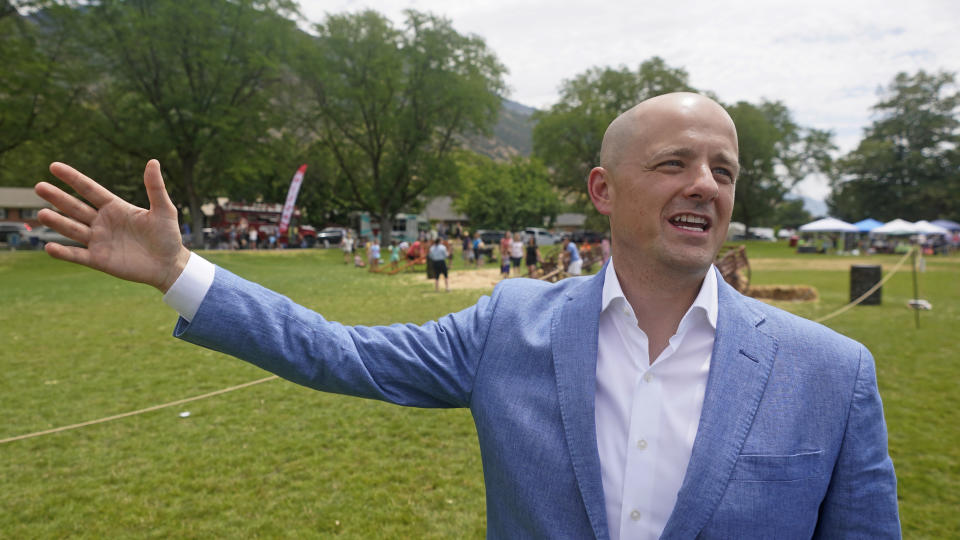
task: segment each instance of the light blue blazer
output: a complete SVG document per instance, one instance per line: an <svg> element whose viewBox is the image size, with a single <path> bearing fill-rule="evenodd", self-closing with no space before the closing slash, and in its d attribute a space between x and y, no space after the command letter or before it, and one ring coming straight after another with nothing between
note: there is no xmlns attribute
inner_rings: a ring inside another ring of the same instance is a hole
<svg viewBox="0 0 960 540"><path fill-rule="evenodd" d="M470 407L477 428L486 487L488 538L608 538L594 415L594 401L598 327L604 273L550 284L526 279L505 280L474 306L420 326L410 324L376 328L343 326L218 267L215 280L192 322L179 321L174 334L187 341L236 356L297 383L317 389L420 407ZM824 327L739 295L718 276L719 302L717 332L701 419L686 474L662 538L679 539L702 538L898 538L900 534L894 470L887 449L887 437L872 356L863 346Z"/></svg>

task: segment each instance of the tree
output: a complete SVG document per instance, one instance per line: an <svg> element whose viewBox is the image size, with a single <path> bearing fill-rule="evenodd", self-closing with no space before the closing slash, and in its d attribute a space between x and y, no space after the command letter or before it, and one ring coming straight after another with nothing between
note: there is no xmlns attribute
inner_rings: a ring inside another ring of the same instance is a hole
<svg viewBox="0 0 960 540"><path fill-rule="evenodd" d="M559 102L546 111L534 113L536 124L533 132L534 152L552 171L554 184L566 195L574 195L579 205L592 209L586 190L586 178L593 167L598 166L602 139L607 126L615 117L643 100L662 94L679 91L695 91L688 81L688 73L681 68L671 68L660 57L654 57L641 64L635 72L625 67L616 68L592 68L563 83Z"/></svg>
<svg viewBox="0 0 960 540"><path fill-rule="evenodd" d="M538 159L514 158L510 163L500 163L479 155L473 154L462 158L459 164L459 175L465 187L455 202L456 209L468 215L473 228L486 228L506 230L518 230L527 226L543 224L545 218L554 220L560 208L559 197L551 185L549 171Z"/></svg>
<svg viewBox="0 0 960 540"><path fill-rule="evenodd" d="M286 119L273 105L275 95L283 90L284 61L297 31L295 23L284 16L296 14L295 4L286 0L201 0L190 2L167 0L100 0L85 11L86 42L91 56L87 68L105 76L92 90L91 108L93 132L113 149L142 161L155 156L161 159L175 200L186 201L195 230L202 228L201 204L226 187L224 171L242 171L241 163L266 159L263 143L284 126ZM96 166L88 169L100 178L111 178L111 173ZM285 164L291 172L298 164Z"/></svg>
<svg viewBox="0 0 960 540"><path fill-rule="evenodd" d="M773 224L784 228L797 229L802 225L808 223L813 219L810 213L805 209L803 200L794 198L785 198L781 203L776 206L772 220Z"/></svg>
<svg viewBox="0 0 960 540"><path fill-rule="evenodd" d="M34 10L30 17L22 16L17 8L25 6L25 2L12 3L4 0L0 2L0 107L0 185L31 184L43 170L45 154L51 140L58 137L58 129L71 111L82 91L83 71L76 68L77 52L69 22L70 9L55 5L47 6L41 11L35 11L40 6L30 5Z"/></svg>
<svg viewBox="0 0 960 540"><path fill-rule="evenodd" d="M960 100L953 74L945 72L929 74L922 70L913 75L899 73L887 88L882 91L880 101L872 108L877 118L864 133L864 137L856 149L843 157L839 165L841 174L835 178L828 204L832 214L851 220L869 217L885 221L896 218L913 220L960 216L960 122L957 111Z"/></svg>
<svg viewBox="0 0 960 540"><path fill-rule="evenodd" d="M829 169L831 162L830 153L835 147L831 141L832 136L829 132L801 127L794 122L788 109L780 102L763 101L758 106L742 101L726 108L735 123L738 132L740 171L736 185L736 201L732 218L748 227L771 224L779 206L786 204L785 196L794 185L809 174Z"/></svg>
<svg viewBox="0 0 960 540"><path fill-rule="evenodd" d="M309 90L312 129L337 166L330 172L335 200L347 209L367 211L380 222L381 242L388 242L394 216L401 211L416 211L422 193L456 174L452 151L458 147L461 135L489 130L496 118L504 85L502 77L505 70L480 37L459 35L447 19L407 10L404 28L398 29L383 15L369 10L358 13L328 16L324 23L316 26L317 36L303 51L298 73Z"/></svg>

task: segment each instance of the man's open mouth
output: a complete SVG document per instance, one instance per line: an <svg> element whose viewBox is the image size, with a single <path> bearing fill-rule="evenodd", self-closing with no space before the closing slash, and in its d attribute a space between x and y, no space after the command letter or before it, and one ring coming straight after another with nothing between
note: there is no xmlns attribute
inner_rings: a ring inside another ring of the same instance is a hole
<svg viewBox="0 0 960 540"><path fill-rule="evenodd" d="M675 226L681 229L693 232L704 232L710 229L710 221L706 217L690 214L680 214L669 219L669 222Z"/></svg>

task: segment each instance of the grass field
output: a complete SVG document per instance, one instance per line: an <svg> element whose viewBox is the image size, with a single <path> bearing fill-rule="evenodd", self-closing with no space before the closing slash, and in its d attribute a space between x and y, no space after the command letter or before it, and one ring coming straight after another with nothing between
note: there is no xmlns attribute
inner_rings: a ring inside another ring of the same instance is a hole
<svg viewBox="0 0 960 540"><path fill-rule="evenodd" d="M0 538L250 537L482 538L484 534L484 489L475 432L468 411L410 409L312 391L276 380L213 398L88 427L0 445ZM242 362L170 338L175 317L155 290L117 280L31 252L0 253L0 439L113 415L200 394L265 377L265 373ZM906 538L960 538L960 331L960 256L927 259L926 272L920 275L921 297L931 301L934 311L922 313L919 330L905 304L913 296L909 265L883 287L883 306L859 306L825 324L866 344L875 355L890 434L890 450L898 473L901 517ZM207 253L210 260L345 323L368 325L401 321L422 322L472 304L485 290L434 293L432 283L414 276L375 275L344 265L339 250L276 253ZM819 289L818 303L780 305L805 317L820 318L848 302L849 264L881 264L886 272L899 258L892 256L860 258L792 254L783 244L756 244L748 245L755 284L807 284Z"/></svg>

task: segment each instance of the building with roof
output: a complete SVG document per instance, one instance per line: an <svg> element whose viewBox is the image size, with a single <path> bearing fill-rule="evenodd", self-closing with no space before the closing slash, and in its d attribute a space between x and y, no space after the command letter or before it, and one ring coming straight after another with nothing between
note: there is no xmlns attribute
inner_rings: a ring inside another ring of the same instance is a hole
<svg viewBox="0 0 960 540"><path fill-rule="evenodd" d="M51 204L35 194L33 188L23 187L0 187L0 221L16 221L28 223L31 227L39 225L37 217L39 210L43 208L54 208Z"/></svg>

